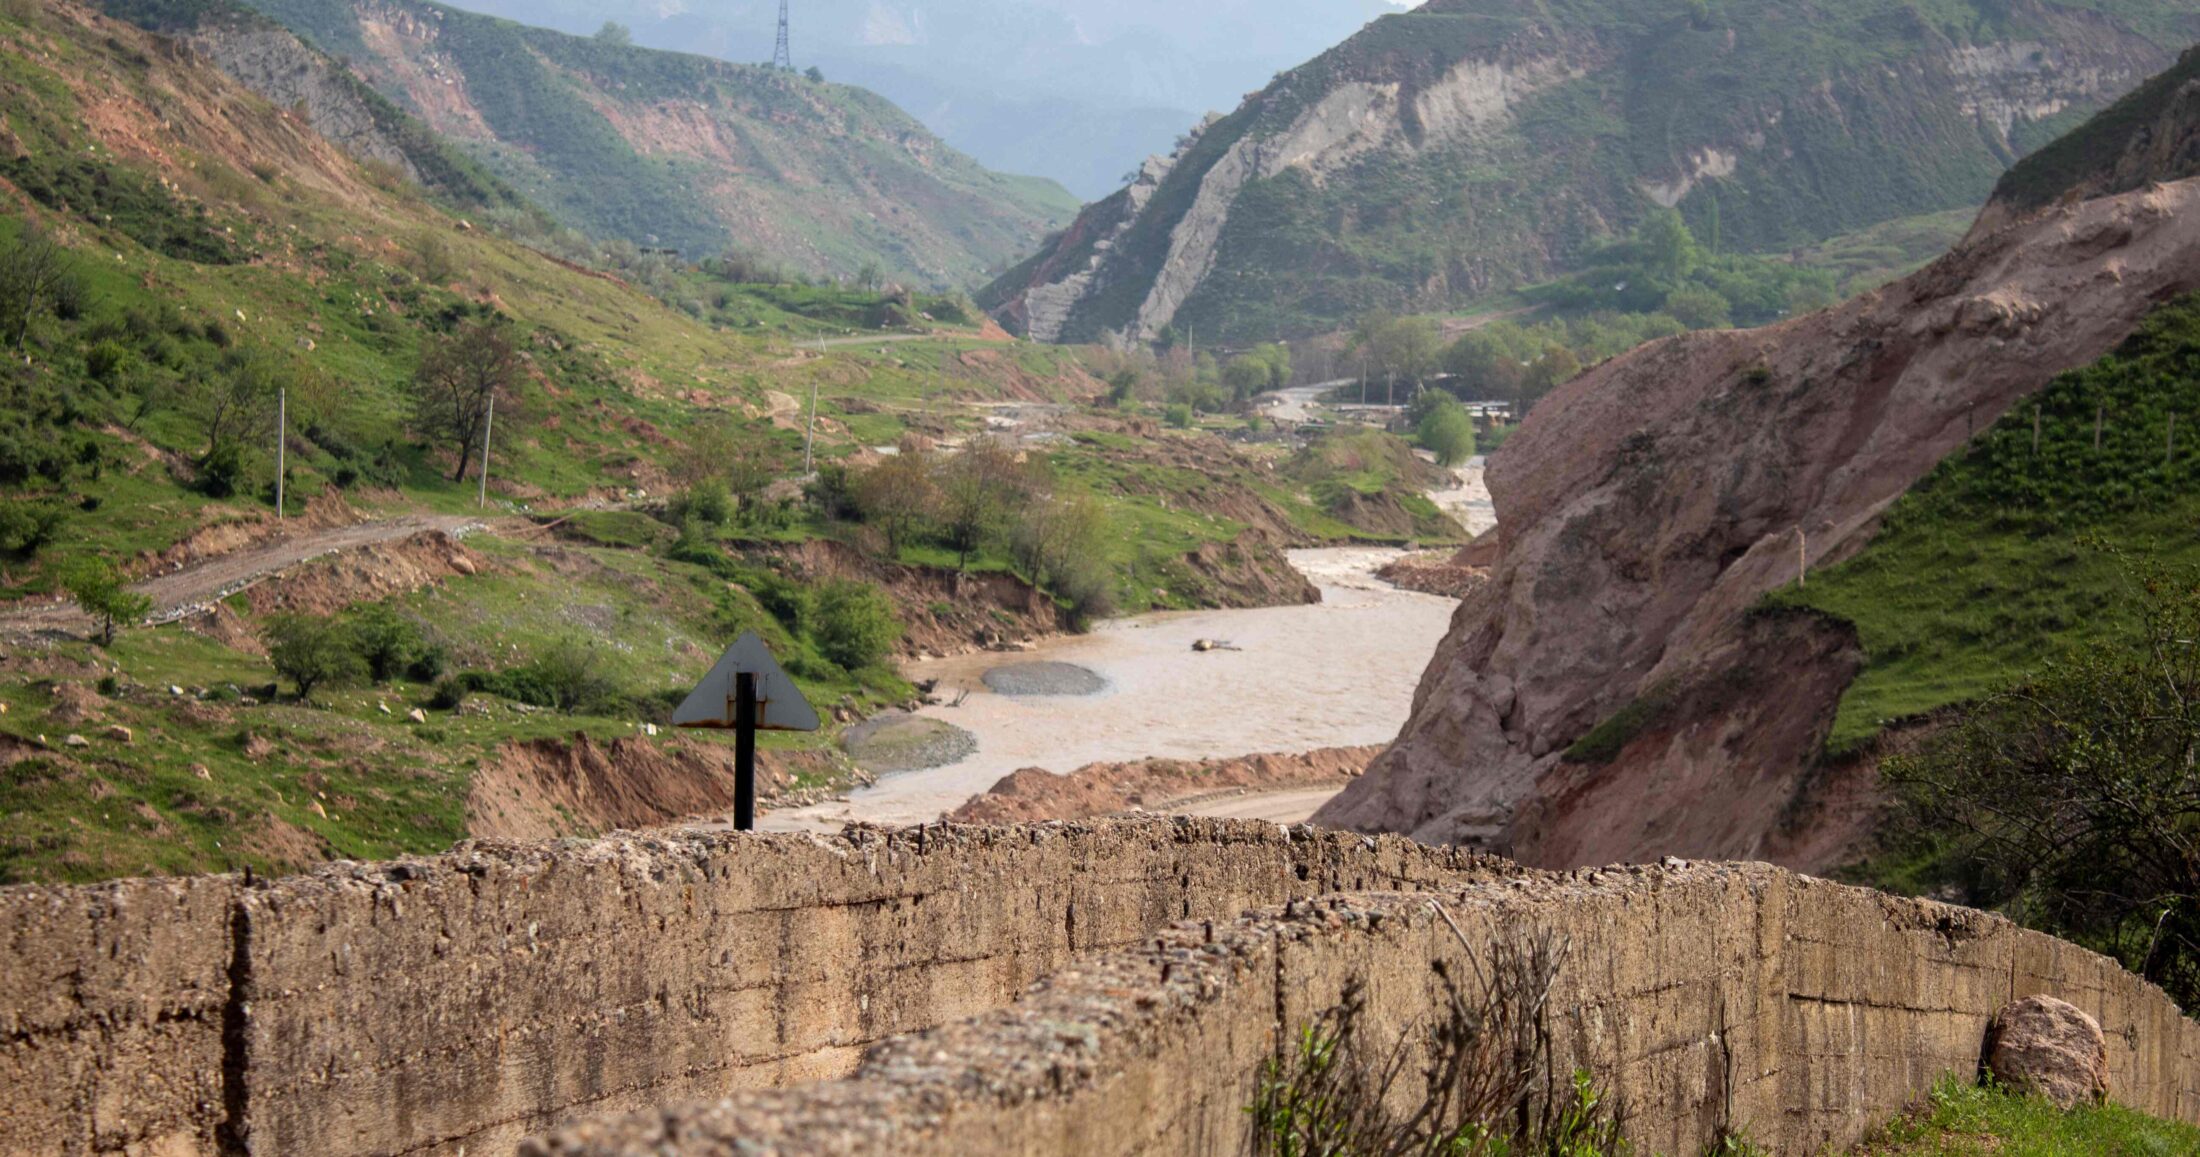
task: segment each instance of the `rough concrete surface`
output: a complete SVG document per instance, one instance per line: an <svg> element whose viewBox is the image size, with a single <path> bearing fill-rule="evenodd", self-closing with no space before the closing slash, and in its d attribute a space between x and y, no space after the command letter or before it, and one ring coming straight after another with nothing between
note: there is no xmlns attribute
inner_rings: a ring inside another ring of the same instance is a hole
<svg viewBox="0 0 2200 1157"><path fill-rule="evenodd" d="M1642 1152L1692 1153L1733 1125L1775 1153L1809 1153L1852 1143L1949 1073L1975 1072L1987 1022L2011 995L2051 990L2092 1011L2108 1029L2111 1097L2153 1113L2190 1119L2200 1112L2200 1031L2162 994L2100 957L1981 913L1835 885L1762 865L1703 864L1517 876L1443 891L1440 902L1464 939L1436 912L1434 895L1353 895L1293 903L1229 923L1185 922L1133 950L1078 962L1004 1010L882 1044L846 1079L578 1123L523 1146L532 1157L629 1154L677 1157L729 1154L1195 1154L1240 1152L1261 1063L1357 982L1368 996L1369 1024L1398 1033L1438 999L1433 963L1488 959L1494 940L1555 932L1567 949L1553 996L1553 1079L1586 1065L1622 1100L1626 1132Z"/></svg>
<svg viewBox="0 0 2200 1157"><path fill-rule="evenodd" d="M1285 834L1271 825L1188 820L1006 828L937 827L888 834L857 828L835 837L691 834L532 844L468 843L441 857L337 866L270 883L229 877L128 881L88 888L0 888L0 1086L26 1092L0 1099L0 1154L212 1153L225 1135L255 1153L289 1154L495 1153L576 1113L613 1111L845 1073L878 1040L1000 1007L1078 953L1124 947L1181 918L1227 919L1246 909L1331 891L1444 883L1513 870L1502 862L1389 838Z"/></svg>

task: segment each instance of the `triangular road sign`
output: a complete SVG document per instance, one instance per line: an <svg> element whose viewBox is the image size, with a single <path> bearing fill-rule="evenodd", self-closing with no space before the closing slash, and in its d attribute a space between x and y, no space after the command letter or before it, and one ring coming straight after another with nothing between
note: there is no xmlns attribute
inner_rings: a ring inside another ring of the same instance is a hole
<svg viewBox="0 0 2200 1157"><path fill-rule="evenodd" d="M733 729L736 676L742 673L754 674L758 700L757 723L760 730L813 731L820 729L819 716L774 659L764 642L753 631L742 635L673 713L674 727Z"/></svg>

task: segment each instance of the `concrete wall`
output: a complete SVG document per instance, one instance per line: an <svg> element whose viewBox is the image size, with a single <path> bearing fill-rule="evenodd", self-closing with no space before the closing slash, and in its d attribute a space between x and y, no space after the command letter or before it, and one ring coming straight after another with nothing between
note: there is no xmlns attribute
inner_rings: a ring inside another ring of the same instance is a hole
<svg viewBox="0 0 2200 1157"><path fill-rule="evenodd" d="M1446 891L1440 902L1465 934L1465 946L1433 909L1432 896L1366 895L1325 898L1218 927L1181 926L1134 950L1081 961L1016 1006L881 1045L848 1079L576 1124L525 1147L527 1154L718 1154L740 1139L787 1156L830 1153L1095 1155L1241 1152L1259 1069L1287 1034L1337 1002L1349 982L1365 986L1371 1025L1397 1032L1436 1000L1435 963L1488 957L1492 942L1554 932L1568 947L1553 997L1554 1068L1590 1067L1624 1101L1627 1131L1640 1150L1689 1155L1731 1125L1783 1155L1848 1145L1929 1088L1941 1074L1975 1072L1988 1017L2007 1000L2044 991L2086 1007L2108 1031L2112 1097L2157 1115L2200 1118L2200 1029L2160 993L2103 958L1980 913L1843 887L1761 866L1683 865L1513 878Z"/></svg>
<svg viewBox="0 0 2200 1157"><path fill-rule="evenodd" d="M1224 919L1295 896L1497 877L1511 865L1398 841L1334 835L1290 837L1269 825L1189 821L935 829L885 835L622 837L541 845L468 844L441 858L340 866L285 880L127 881L90 888L0 888L0 1089L0 1154L151 1153L367 1154L497 1152L564 1119L843 1073L877 1040L998 1008L1077 953L1125 947L1182 918Z"/></svg>

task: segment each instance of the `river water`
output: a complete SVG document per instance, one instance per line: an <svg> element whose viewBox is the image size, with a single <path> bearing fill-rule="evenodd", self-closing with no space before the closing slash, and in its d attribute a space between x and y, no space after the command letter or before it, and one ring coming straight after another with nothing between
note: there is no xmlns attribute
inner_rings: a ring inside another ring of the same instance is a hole
<svg viewBox="0 0 2200 1157"><path fill-rule="evenodd" d="M969 730L979 740L976 753L949 766L889 776L838 801L767 815L759 826L769 830L831 830L855 820L897 825L933 821L1017 769L1034 766L1065 773L1087 764L1158 757L1193 759L1383 743L1393 739L1408 716L1415 685L1449 623L1457 601L1399 590L1372 573L1400 552L1367 547L1292 551L1289 557L1323 592L1320 604L1254 609L1154 613L1108 621L1088 635L1050 638L1029 653L965 655L904 665L911 680L938 679L944 699L969 690L961 707L929 706L920 712ZM1088 696L1011 697L990 692L981 679L990 667L1036 661L1068 662L1093 671L1107 682L1104 691ZM1477 459L1463 471L1465 486L1433 496L1478 534L1488 502ZM1195 653L1191 646L1199 639L1223 640L1236 649Z"/></svg>

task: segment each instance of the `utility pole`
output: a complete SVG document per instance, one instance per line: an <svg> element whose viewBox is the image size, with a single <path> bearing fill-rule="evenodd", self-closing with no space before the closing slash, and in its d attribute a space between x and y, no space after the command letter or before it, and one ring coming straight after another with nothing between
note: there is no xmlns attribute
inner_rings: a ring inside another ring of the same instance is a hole
<svg viewBox="0 0 2200 1157"><path fill-rule="evenodd" d="M490 443L493 430L494 406L494 396L492 392L487 402L481 459L479 486L477 505L486 507L486 485L489 473Z"/></svg>
<svg viewBox="0 0 2200 1157"><path fill-rule="evenodd" d="M279 387L278 398L277 471L276 473L275 502L278 522L282 520L284 512L286 462L287 389Z"/></svg>
<svg viewBox="0 0 2200 1157"><path fill-rule="evenodd" d="M791 58L789 26L789 0L780 0L776 41L773 62L775 68L784 71L792 71L794 67Z"/></svg>
<svg viewBox="0 0 2200 1157"><path fill-rule="evenodd" d="M813 453L814 433L818 401L818 386L816 377L813 373L810 395L809 413L805 433L805 462L804 471L805 477L813 472ZM818 340L818 350L822 361L825 348L824 340L821 336Z"/></svg>

